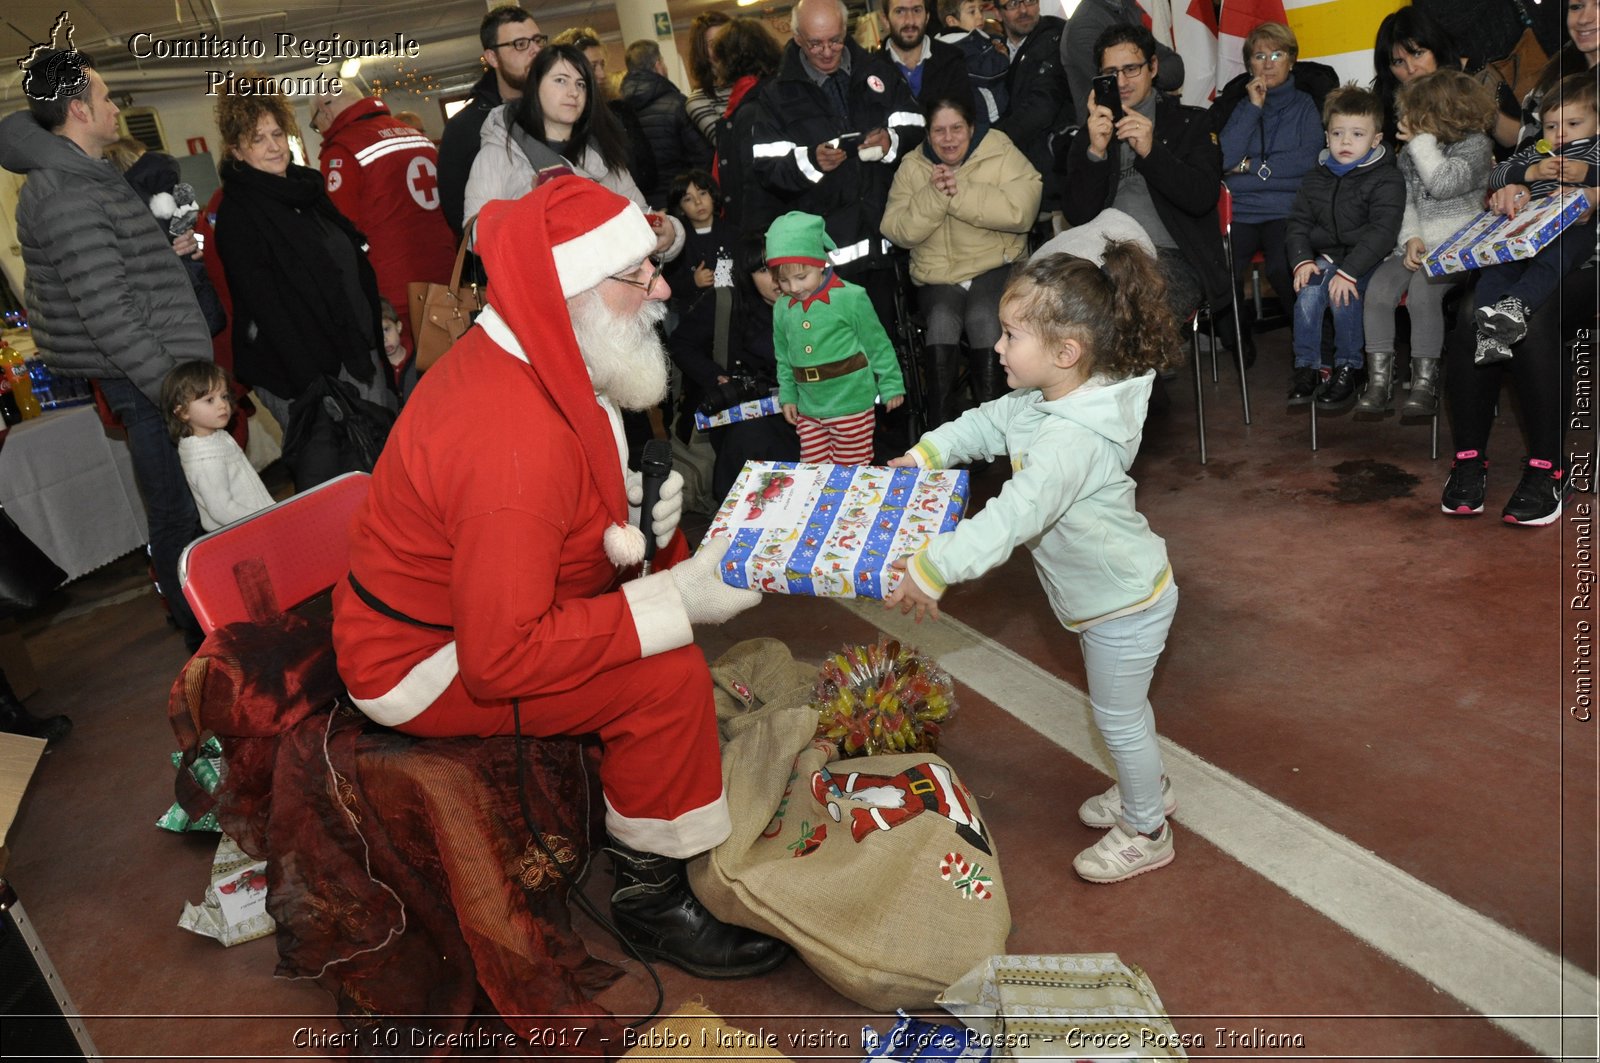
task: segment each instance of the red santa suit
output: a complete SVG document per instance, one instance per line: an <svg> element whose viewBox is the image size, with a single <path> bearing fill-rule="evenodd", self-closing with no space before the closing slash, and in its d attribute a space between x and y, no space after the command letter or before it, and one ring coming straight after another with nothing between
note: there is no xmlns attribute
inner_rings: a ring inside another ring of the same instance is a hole
<svg viewBox="0 0 1600 1063"><path fill-rule="evenodd" d="M480 215L478 249L496 283L480 321L425 375L393 428L351 532L351 574L371 599L424 627L385 615L344 582L334 590L334 637L340 671L356 705L378 722L418 736L512 734L514 701L525 733L541 736L597 733L605 746L600 770L610 834L627 846L672 857L691 856L720 842L729 832L709 670L693 638L682 600L668 570L632 579L644 540L628 523L619 417L592 391L563 300L635 265L653 250L656 238L638 208L591 181L566 176L519 200L494 202ZM655 559L663 569L687 554L680 534Z"/></svg>
<svg viewBox="0 0 1600 1063"><path fill-rule="evenodd" d="M319 161L327 191L336 206L369 240L368 257L376 275L381 295L392 303L409 335L407 284L414 281L448 282L457 244L440 210L437 148L423 133L393 118L383 101L366 97L338 114L325 132Z"/></svg>

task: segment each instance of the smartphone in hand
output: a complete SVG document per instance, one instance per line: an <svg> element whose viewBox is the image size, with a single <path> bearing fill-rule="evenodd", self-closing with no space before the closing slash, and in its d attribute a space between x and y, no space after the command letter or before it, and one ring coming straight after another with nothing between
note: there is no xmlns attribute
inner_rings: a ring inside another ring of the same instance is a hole
<svg viewBox="0 0 1600 1063"><path fill-rule="evenodd" d="M1124 116L1117 79L1116 75L1101 75L1093 78L1092 83L1095 102L1111 111L1114 123L1120 121Z"/></svg>
<svg viewBox="0 0 1600 1063"><path fill-rule="evenodd" d="M836 149L850 151L855 150L858 141L865 135L860 132L847 132L840 135L827 142L828 146Z"/></svg>

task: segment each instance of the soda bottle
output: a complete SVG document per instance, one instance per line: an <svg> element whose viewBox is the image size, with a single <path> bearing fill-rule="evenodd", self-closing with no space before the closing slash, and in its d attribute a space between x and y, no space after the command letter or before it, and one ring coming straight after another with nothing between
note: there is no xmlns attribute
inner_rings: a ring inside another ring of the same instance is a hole
<svg viewBox="0 0 1600 1063"><path fill-rule="evenodd" d="M20 423L22 419L21 412L14 395L12 383L8 373L0 371L0 418L8 427Z"/></svg>
<svg viewBox="0 0 1600 1063"><path fill-rule="evenodd" d="M9 380L12 397L22 419L29 419L39 416L42 412L40 405L32 395L31 385L23 356L19 352L0 339L0 368Z"/></svg>

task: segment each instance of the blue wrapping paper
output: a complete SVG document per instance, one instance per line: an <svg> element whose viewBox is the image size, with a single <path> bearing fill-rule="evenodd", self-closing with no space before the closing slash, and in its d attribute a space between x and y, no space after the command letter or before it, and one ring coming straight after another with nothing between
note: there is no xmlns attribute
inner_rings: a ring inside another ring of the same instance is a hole
<svg viewBox="0 0 1600 1063"><path fill-rule="evenodd" d="M1545 247L1590 206L1583 191L1569 191L1537 200L1513 219L1487 210L1427 254L1423 265L1430 276L1441 276L1532 257Z"/></svg>
<svg viewBox="0 0 1600 1063"><path fill-rule="evenodd" d="M701 431L777 414L781 412L781 408L776 391L770 395L759 399L748 401L709 415L696 411L694 415L695 426Z"/></svg>
<svg viewBox="0 0 1600 1063"><path fill-rule="evenodd" d="M933 535L952 530L964 514L968 495L967 471L748 461L712 523L707 535L733 539L723 561L722 578L727 584L774 593L883 599L902 575L888 567L892 560L914 552Z"/></svg>

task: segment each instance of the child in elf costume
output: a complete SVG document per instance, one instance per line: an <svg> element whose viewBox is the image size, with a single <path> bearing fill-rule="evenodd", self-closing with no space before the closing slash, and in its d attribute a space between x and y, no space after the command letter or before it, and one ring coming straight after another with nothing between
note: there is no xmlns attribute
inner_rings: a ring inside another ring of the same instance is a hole
<svg viewBox="0 0 1600 1063"><path fill-rule="evenodd" d="M779 384L779 398L785 418L796 427L800 438L802 463L866 464L872 459L875 401L881 397L888 411L900 406L905 390L895 353L865 290L838 278L826 255L837 246L826 233L822 217L792 211L775 220L767 233L766 257L783 294L774 308L773 332Z"/></svg>

